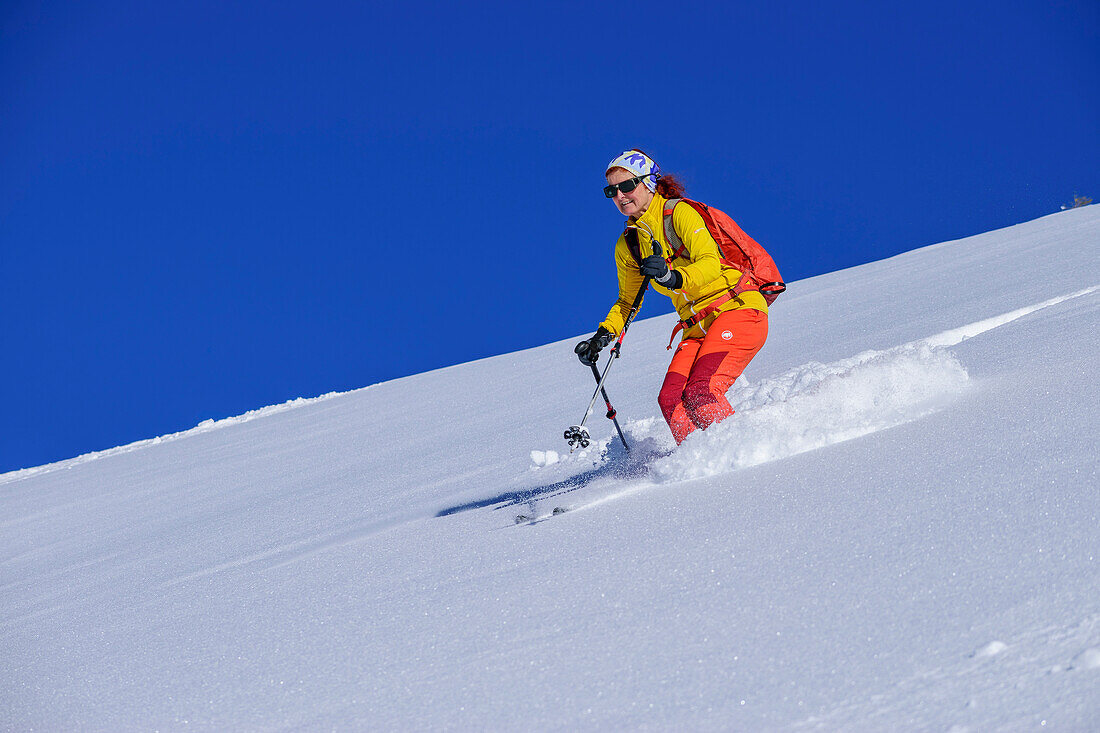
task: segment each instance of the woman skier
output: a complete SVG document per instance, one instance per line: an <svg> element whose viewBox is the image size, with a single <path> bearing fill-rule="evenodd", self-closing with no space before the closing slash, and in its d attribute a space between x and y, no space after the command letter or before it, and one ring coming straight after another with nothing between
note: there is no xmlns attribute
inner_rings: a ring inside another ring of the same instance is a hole
<svg viewBox="0 0 1100 733"><path fill-rule="evenodd" d="M759 290L738 288L743 273L723 260L723 254L698 210L685 202L672 205L671 224L683 247L678 249L667 240L664 219L667 202L683 196L683 185L672 176L662 176L658 165L647 155L636 149L619 154L606 168L604 193L627 218L625 232L619 237L614 250L619 292L617 301L592 337L577 344L575 351L583 365L596 364L600 351L618 335L647 276L657 291L670 297L682 321L675 330L683 329L683 337L674 354L657 400L678 445L697 428L703 430L734 413L724 395L764 344L768 333L768 302Z"/></svg>

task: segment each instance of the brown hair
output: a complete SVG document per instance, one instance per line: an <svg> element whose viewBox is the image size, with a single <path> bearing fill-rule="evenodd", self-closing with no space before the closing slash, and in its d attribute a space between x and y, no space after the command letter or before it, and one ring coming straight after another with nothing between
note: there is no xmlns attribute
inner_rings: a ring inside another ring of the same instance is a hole
<svg viewBox="0 0 1100 733"><path fill-rule="evenodd" d="M685 189L683 184L675 175L663 175L657 180L656 189L657 193L667 199L683 198Z"/></svg>

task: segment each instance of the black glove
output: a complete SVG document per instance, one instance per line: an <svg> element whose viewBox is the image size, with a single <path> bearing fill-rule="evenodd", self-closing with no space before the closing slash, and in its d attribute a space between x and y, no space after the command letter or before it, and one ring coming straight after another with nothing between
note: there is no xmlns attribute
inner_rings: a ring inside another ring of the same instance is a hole
<svg viewBox="0 0 1100 733"><path fill-rule="evenodd" d="M577 344L575 348L575 352L583 365L591 366L597 363L601 349L607 346L613 340L614 335L601 326L592 337Z"/></svg>
<svg viewBox="0 0 1100 733"><path fill-rule="evenodd" d="M640 266L641 275L649 276L658 281L663 277L667 276L669 270L665 260L660 254L653 254L646 257L642 262Z"/></svg>
<svg viewBox="0 0 1100 733"><path fill-rule="evenodd" d="M641 275L649 276L658 283L671 290L679 289L683 283L682 275L674 270L669 270L666 260L659 254L654 254L645 258L640 265Z"/></svg>

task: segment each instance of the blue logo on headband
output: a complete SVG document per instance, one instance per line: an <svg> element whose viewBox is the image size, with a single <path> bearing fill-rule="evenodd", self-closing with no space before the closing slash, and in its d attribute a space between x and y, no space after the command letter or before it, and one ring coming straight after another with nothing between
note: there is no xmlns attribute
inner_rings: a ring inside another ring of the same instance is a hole
<svg viewBox="0 0 1100 733"><path fill-rule="evenodd" d="M626 162L631 165L636 165L639 169L644 171L646 164L646 157L640 153L636 153L626 158Z"/></svg>

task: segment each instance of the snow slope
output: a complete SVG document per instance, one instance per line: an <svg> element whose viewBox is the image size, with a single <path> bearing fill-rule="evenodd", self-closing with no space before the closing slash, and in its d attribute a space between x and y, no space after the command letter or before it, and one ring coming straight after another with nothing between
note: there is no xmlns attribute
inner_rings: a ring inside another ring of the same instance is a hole
<svg viewBox="0 0 1100 733"><path fill-rule="evenodd" d="M769 343L729 394L739 413L674 450L654 400L665 369L671 316L635 322L607 386L636 450L624 457L602 415L591 422L599 445L569 457L559 435L580 417L594 385L572 355L574 339L317 399L297 401L106 452L0 476L0 721L2 730L534 729L913 730L1100 730L1100 484L1097 474L1100 273L1100 207L1092 206L792 284L773 310ZM572 507L549 520L516 525L515 513Z"/></svg>

